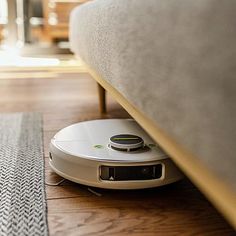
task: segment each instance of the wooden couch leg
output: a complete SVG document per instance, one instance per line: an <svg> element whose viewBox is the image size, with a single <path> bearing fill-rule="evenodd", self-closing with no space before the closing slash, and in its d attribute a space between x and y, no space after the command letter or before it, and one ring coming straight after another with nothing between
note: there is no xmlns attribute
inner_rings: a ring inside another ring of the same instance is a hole
<svg viewBox="0 0 236 236"><path fill-rule="evenodd" d="M100 113L106 113L106 90L98 83L97 82L98 87L99 103Z"/></svg>

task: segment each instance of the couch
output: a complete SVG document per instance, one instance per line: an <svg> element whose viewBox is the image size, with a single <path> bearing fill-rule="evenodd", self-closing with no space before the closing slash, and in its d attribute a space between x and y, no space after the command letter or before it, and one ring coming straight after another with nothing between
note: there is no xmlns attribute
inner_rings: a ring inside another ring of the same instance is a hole
<svg viewBox="0 0 236 236"><path fill-rule="evenodd" d="M101 105L104 111L104 90L110 92L115 98L170 156L185 173L229 221L236 228L236 110L236 32L235 23L236 1L204 0L193 1L185 0L96 0L74 9L70 19L70 39L72 52L81 57L90 73L99 84Z"/></svg>

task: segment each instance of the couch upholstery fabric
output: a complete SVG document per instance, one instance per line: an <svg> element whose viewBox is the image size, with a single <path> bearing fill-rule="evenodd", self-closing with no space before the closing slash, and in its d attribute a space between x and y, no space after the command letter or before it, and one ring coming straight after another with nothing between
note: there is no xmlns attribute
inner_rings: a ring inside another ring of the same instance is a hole
<svg viewBox="0 0 236 236"><path fill-rule="evenodd" d="M232 0L223 1L217 0L201 0L195 1L181 0L96 0L75 9L72 13L70 23L70 38L72 50L139 109L155 122L162 129L184 147L192 153L206 165L236 190L236 54L236 26L235 22L236 1Z"/></svg>

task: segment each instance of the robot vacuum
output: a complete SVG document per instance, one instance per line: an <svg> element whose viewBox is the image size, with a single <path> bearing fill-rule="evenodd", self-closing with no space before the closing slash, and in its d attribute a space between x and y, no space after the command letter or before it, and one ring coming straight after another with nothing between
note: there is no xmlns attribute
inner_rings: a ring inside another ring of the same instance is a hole
<svg viewBox="0 0 236 236"><path fill-rule="evenodd" d="M52 169L59 175L71 181L90 186L111 189L138 189L156 187L172 183L181 179L182 174L168 156L146 133L133 119L107 119L105 120L96 120L77 123L60 130L52 139L50 145L50 154L49 163Z"/></svg>

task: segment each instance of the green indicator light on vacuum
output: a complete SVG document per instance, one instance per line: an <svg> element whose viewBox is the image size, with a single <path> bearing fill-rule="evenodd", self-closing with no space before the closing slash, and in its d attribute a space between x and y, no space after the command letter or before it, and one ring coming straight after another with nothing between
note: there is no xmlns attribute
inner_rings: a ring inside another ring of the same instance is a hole
<svg viewBox="0 0 236 236"><path fill-rule="evenodd" d="M99 145L94 145L94 148L100 149L103 148L103 145L101 145L97 144Z"/></svg>

